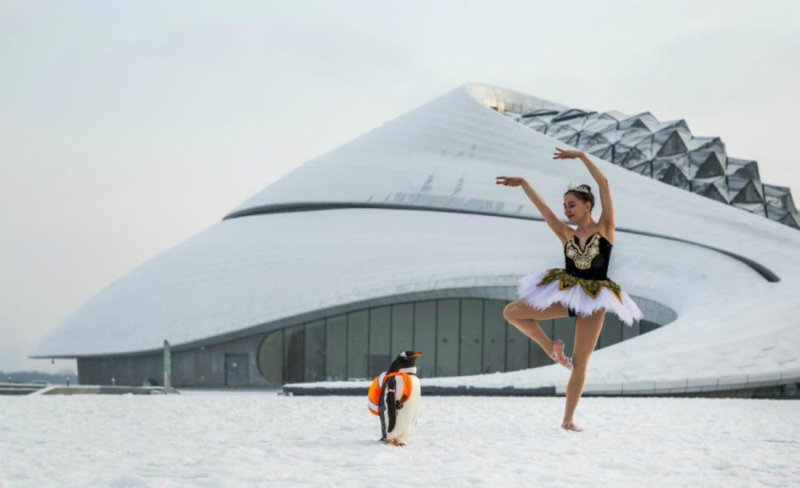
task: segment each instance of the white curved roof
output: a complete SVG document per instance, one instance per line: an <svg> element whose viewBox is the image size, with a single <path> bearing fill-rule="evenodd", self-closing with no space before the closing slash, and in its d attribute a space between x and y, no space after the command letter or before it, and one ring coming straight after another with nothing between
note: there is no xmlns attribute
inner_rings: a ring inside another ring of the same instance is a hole
<svg viewBox="0 0 800 488"><path fill-rule="evenodd" d="M492 98L561 107L552 103L487 85L465 85L300 167L233 210L229 216L321 204L377 205L373 208L350 208L251 215L223 220L126 274L69 316L34 352L35 357L70 357L158 350L166 338L175 346L236 333L313 311L383 296L460 287L512 287L520 275L563 264L560 243L543 221L461 213L418 211L414 207L540 217L522 190L494 184L496 175L524 175L559 215L567 183L594 182L581 161L551 159L555 147L569 147L487 108L484 100ZM786 226L592 158L610 180L618 228L609 274L632 295L651 298L675 310L678 320L647 334L594 352L589 384L683 381L701 376L747 374L799 376L800 326L800 233ZM426 379L426 384L564 384L566 370L549 367L474 377ZM781 278L772 283L741 261L707 248L658 236L682 239L740 255L760 263ZM406 209L387 209L380 205L403 205Z"/></svg>
<svg viewBox="0 0 800 488"><path fill-rule="evenodd" d="M476 84L463 86L369 132L342 146L307 162L246 201L228 215L233 216L255 211L324 203L344 204L400 205L530 216L538 215L535 207L515 193L496 188L493 184L497 171L523 171L530 167L536 155L553 148L552 139L532 137L530 129L488 110L482 101L505 93L532 108L564 108L558 104L494 87ZM569 170L563 170L559 172L568 177Z"/></svg>

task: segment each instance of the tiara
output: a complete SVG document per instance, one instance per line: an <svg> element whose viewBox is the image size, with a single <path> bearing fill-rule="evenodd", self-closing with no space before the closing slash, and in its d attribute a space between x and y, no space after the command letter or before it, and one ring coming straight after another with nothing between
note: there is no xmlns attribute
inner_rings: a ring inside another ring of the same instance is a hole
<svg viewBox="0 0 800 488"><path fill-rule="evenodd" d="M568 186L568 191L574 191L581 192L589 194L591 194L591 191L586 189L583 185L574 186L573 187L571 183Z"/></svg>

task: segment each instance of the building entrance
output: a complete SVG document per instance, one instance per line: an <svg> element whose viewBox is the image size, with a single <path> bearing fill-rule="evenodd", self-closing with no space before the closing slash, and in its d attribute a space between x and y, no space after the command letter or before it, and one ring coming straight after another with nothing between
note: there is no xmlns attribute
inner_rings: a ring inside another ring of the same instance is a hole
<svg viewBox="0 0 800 488"><path fill-rule="evenodd" d="M249 355L245 354L225 354L225 370L226 386L246 386L250 384L249 375L249 366L248 368Z"/></svg>

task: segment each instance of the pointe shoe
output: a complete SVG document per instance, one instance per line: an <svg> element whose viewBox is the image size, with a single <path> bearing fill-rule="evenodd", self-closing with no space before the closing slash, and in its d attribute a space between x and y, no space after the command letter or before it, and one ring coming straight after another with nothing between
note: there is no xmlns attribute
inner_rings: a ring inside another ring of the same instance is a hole
<svg viewBox="0 0 800 488"><path fill-rule="evenodd" d="M563 422L561 426L562 429L570 431L574 431L578 432L583 431L583 429L579 427L572 422Z"/></svg>
<svg viewBox="0 0 800 488"><path fill-rule="evenodd" d="M560 364L569 370L572 370L573 368L572 362L570 358L565 356L563 350L563 340L557 340L553 342L553 349L549 355L552 360Z"/></svg>

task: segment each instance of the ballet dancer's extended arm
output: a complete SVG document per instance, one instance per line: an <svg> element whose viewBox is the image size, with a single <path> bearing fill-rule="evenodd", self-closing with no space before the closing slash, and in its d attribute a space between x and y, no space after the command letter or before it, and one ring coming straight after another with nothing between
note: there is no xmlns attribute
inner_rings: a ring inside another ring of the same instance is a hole
<svg viewBox="0 0 800 488"><path fill-rule="evenodd" d="M572 229L567 225L560 221L541 196L524 178L518 177L514 177L498 176L496 183L511 187L521 186L530 200L533 202L548 225L557 236L565 243L568 238L572 235Z"/></svg>
<svg viewBox="0 0 800 488"><path fill-rule="evenodd" d="M605 230L607 235L614 232L615 226L615 218L609 183L607 178L593 162L588 157L583 151L565 151L559 148L553 159L569 159L578 158L582 160L594 178L598 185L602 207L602 213L597 224Z"/></svg>

